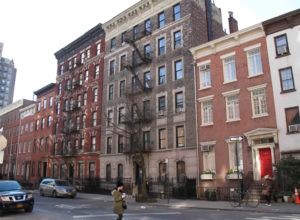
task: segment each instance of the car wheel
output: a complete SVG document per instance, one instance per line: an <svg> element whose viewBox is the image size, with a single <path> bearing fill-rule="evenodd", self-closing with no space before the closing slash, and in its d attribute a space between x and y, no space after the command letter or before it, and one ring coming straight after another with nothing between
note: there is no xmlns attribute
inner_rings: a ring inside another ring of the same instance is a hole
<svg viewBox="0 0 300 220"><path fill-rule="evenodd" d="M55 199L57 197L57 193L58 192L54 191L53 190L52 195Z"/></svg>
<svg viewBox="0 0 300 220"><path fill-rule="evenodd" d="M31 207L25 208L25 212L30 213L33 211L33 206L29 206Z"/></svg>
<svg viewBox="0 0 300 220"><path fill-rule="evenodd" d="M44 193L42 189L40 189L40 196L44 196Z"/></svg>

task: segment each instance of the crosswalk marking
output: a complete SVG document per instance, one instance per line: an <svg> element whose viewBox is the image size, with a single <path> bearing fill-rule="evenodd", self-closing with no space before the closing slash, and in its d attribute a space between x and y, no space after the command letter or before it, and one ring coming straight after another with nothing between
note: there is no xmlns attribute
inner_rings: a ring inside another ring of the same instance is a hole
<svg viewBox="0 0 300 220"><path fill-rule="evenodd" d="M300 220L300 215L282 215L280 216L269 216L255 217L257 218L251 217L245 218L245 220Z"/></svg>
<svg viewBox="0 0 300 220"><path fill-rule="evenodd" d="M177 212L165 212L161 213L157 212L159 213L128 213L124 214L125 218L127 216L143 216L160 215L180 215L183 213ZM73 219L92 218L101 217L114 217L117 215L115 214L96 214L94 215L81 215L73 216Z"/></svg>

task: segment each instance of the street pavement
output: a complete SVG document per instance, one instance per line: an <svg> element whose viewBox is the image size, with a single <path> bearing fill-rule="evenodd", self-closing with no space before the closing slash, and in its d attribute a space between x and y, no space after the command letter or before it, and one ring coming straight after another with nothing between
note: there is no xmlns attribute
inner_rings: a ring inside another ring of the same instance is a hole
<svg viewBox="0 0 300 220"><path fill-rule="evenodd" d="M185 219L198 220L300 220L300 206L289 203L272 204L271 208L262 204L255 208L242 207L238 208L232 208L228 202L213 202L193 200L159 200L155 203L150 203L146 204L136 203L133 198L127 197L128 209L125 213L123 220L157 220L161 219L174 220L181 220ZM98 219L105 220L109 220L116 219L116 215L112 213L113 200L111 196L103 195L79 193L75 199L62 198L40 197L35 191L35 205L33 213L16 212L8 213L1 218L1 220L70 220L94 220Z"/></svg>

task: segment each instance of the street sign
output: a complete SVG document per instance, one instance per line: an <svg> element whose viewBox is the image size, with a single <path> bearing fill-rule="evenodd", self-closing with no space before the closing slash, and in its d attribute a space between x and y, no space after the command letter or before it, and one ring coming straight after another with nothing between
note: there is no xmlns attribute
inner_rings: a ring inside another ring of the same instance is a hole
<svg viewBox="0 0 300 220"><path fill-rule="evenodd" d="M239 142L243 140L243 137L241 136L232 136L231 138L230 136L230 141L239 141Z"/></svg>

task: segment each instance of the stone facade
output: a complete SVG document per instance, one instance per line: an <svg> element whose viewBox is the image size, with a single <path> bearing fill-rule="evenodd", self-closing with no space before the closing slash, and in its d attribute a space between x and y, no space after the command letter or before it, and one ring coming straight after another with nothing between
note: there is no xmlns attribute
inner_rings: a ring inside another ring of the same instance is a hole
<svg viewBox="0 0 300 220"><path fill-rule="evenodd" d="M167 0L161 1L148 1L144 0L134 5L103 25L106 32L106 47L103 96L103 118L112 122L110 128L107 123L103 123L102 141L101 158L100 156L101 169L100 173L101 177L115 177L132 178L134 183L138 175L130 157L118 151L118 140L120 135L126 136L126 132L121 131L126 127L118 121L120 107L131 108L126 95L120 98L120 82L125 81L125 87L127 91L133 87L133 76L128 68L121 69L121 57L125 56L125 64L132 63L134 50L144 55L149 48L151 58L151 62L138 67L136 72L139 79L144 85L148 79L151 92L139 94L133 102L142 110L144 101L150 101L150 111L153 117L151 123L146 125L142 130L150 132L151 151L146 155L146 177L158 177L160 172L158 167L160 163L168 163L168 167L164 172L164 176L167 169L169 177L176 177L178 161L184 163L184 174L189 177L196 177L196 148L197 144L196 137L195 108L194 72L193 58L188 49L197 45L208 41L208 35L206 5L205 1L178 0L174 1ZM150 31L142 38L135 41L136 49L129 44L122 41L122 37L132 38L136 29L137 36L147 30L147 24ZM211 29L215 38L223 34L220 19L212 19ZM167 145L162 150L159 146L159 135L160 129L166 129L165 141ZM164 67L165 76L162 83L159 79L159 67ZM158 99L165 96L164 111L160 110ZM179 93L183 94L183 101L177 106L175 96ZM164 53L159 55L159 42L163 38ZM159 19L163 12L165 23L163 27L159 27ZM176 130L183 127L183 135L176 138ZM179 42L175 42L175 33L180 33ZM221 12L212 5L215 14ZM125 138L123 145L129 144L129 140ZM145 72L150 72L150 76L145 77ZM179 147L178 138L183 139ZM179 15L174 12L180 7ZM179 67L175 68L175 63L179 64ZM179 75L174 74L176 69ZM112 111L113 117L109 116Z"/></svg>

